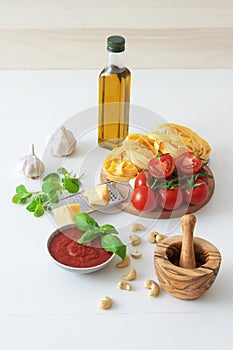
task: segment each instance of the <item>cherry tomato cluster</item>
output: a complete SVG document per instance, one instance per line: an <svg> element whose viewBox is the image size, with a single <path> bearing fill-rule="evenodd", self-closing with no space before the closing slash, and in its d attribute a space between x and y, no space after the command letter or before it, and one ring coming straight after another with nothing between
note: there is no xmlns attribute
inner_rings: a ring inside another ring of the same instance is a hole
<svg viewBox="0 0 233 350"><path fill-rule="evenodd" d="M184 152L174 159L170 154L164 154L150 160L148 164L148 169L142 172L136 177L134 185L134 191L132 197L132 203L135 208L140 211L153 211L159 206L164 210L171 211L180 207L184 202L190 205L203 204L207 199L209 194L208 179L211 175L205 171L203 161L192 152Z"/></svg>

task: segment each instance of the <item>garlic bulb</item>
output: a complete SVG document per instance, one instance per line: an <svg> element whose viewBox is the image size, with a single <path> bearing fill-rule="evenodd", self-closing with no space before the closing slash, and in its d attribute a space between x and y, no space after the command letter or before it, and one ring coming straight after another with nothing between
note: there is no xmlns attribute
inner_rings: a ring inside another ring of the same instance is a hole
<svg viewBox="0 0 233 350"><path fill-rule="evenodd" d="M73 134L70 130L67 130L64 126L60 126L60 127L52 136L49 142L52 155L58 157L67 156L74 152L76 148L77 143L75 138Z"/></svg>
<svg viewBox="0 0 233 350"><path fill-rule="evenodd" d="M31 147L31 151L30 154L27 155L19 159L18 159L16 167L18 172L32 179L38 178L44 171L45 168L43 163L35 154L34 150L34 146L32 143Z"/></svg>

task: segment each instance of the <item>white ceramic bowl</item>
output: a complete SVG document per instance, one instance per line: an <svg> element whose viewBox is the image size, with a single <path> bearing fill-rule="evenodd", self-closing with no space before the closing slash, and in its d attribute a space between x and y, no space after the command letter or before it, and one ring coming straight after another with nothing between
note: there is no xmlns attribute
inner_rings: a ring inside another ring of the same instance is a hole
<svg viewBox="0 0 233 350"><path fill-rule="evenodd" d="M78 274L85 274L94 272L103 268L110 263L113 258L114 258L115 254L112 254L109 259L102 263L98 265L91 267L74 267L66 265L56 260L51 254L50 249L49 251L50 244L53 238L59 233L64 231L69 228L75 228L77 227L73 224L69 224L61 227L55 230L49 237L47 241L47 250L48 254L54 263L60 267L68 271L80 273Z"/></svg>

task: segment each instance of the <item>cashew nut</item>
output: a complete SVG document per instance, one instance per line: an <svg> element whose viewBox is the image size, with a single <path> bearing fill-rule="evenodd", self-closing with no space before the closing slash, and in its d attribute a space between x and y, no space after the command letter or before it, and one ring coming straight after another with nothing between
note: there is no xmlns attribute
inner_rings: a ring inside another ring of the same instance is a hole
<svg viewBox="0 0 233 350"><path fill-rule="evenodd" d="M131 244L134 246L139 245L141 243L141 239L140 236L133 234L131 235L130 236Z"/></svg>
<svg viewBox="0 0 233 350"><path fill-rule="evenodd" d="M132 285L127 282L123 281L120 281L118 284L118 288L124 290L128 290L128 291L132 289Z"/></svg>
<svg viewBox="0 0 233 350"><path fill-rule="evenodd" d="M156 241L156 237L158 234L158 232L153 231L151 232L147 235L147 237L148 241L152 243L155 243Z"/></svg>
<svg viewBox="0 0 233 350"><path fill-rule="evenodd" d="M135 223L131 225L131 228L132 232L140 231L144 231L145 229L145 228L142 224L136 223Z"/></svg>
<svg viewBox="0 0 233 350"><path fill-rule="evenodd" d="M158 296L160 292L160 288L158 284L154 281L150 279L149 279L144 282L144 286L145 288L150 289L150 296L154 296L154 297Z"/></svg>
<svg viewBox="0 0 233 350"><path fill-rule="evenodd" d="M130 281L135 279L136 277L136 270L134 268L130 268L130 270L128 274L127 275L123 275L122 278L125 280Z"/></svg>
<svg viewBox="0 0 233 350"><path fill-rule="evenodd" d="M130 259L129 255L126 255L124 260L116 264L116 267L120 268L127 267L130 263Z"/></svg>
<svg viewBox="0 0 233 350"><path fill-rule="evenodd" d="M104 309L102 310L106 310L110 308L111 308L112 304L112 299L110 297L106 296L104 298L99 301L99 308Z"/></svg>
<svg viewBox="0 0 233 350"><path fill-rule="evenodd" d="M157 232L153 231L151 232L147 235L148 241L150 241L152 243L157 243L161 241L162 240L168 236L160 234Z"/></svg>
<svg viewBox="0 0 233 350"><path fill-rule="evenodd" d="M157 234L156 237L156 243L158 243L164 239L168 237L167 236L162 234Z"/></svg>
<svg viewBox="0 0 233 350"><path fill-rule="evenodd" d="M135 249L130 252L130 253L133 258L138 259L142 257L142 253L137 249Z"/></svg>

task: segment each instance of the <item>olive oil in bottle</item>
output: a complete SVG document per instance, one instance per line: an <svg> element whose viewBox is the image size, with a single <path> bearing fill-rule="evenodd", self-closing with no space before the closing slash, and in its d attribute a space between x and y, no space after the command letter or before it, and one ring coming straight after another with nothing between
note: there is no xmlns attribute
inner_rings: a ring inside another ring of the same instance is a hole
<svg viewBox="0 0 233 350"><path fill-rule="evenodd" d="M128 134L129 120L130 87L131 75L129 69L124 66L125 39L120 36L110 36L107 40L108 62L107 66L102 70L99 76L99 105L98 128L98 142L99 146L110 149L121 145Z"/></svg>

